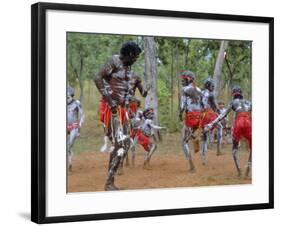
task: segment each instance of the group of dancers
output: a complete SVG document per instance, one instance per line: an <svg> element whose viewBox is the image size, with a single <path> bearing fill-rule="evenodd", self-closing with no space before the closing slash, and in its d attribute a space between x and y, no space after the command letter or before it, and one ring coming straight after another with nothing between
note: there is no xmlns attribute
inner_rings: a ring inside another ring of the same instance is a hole
<svg viewBox="0 0 281 226"><path fill-rule="evenodd" d="M232 141L233 145L232 149L234 161L239 176L241 176L241 170L239 158L239 146L241 138L244 138L248 141L250 152L246 174L248 176L251 166L252 131L251 108L251 102L245 99L244 99L241 87L237 86L233 87L232 92L232 99L226 109L221 109L217 106L214 91L214 83L213 79L209 78L204 81L204 89L200 90L195 84L195 74L190 71L186 71L181 74L182 84L182 92L180 110L180 119L182 119L182 114L185 113L185 122L184 124L182 144L185 155L189 163L189 171L194 172L195 168L192 158L192 153L189 146L190 141L193 140L197 141L195 133L199 128L202 132L203 138L203 142L201 154L202 163L206 165L207 159L207 154L211 131L216 127L218 132L217 136L218 142L217 151L217 155L221 155L221 144L223 128L223 123L221 123L232 110L236 113L232 131Z"/></svg>
<svg viewBox="0 0 281 226"><path fill-rule="evenodd" d="M110 153L107 178L105 184L105 190L120 190L115 184L115 176L122 160L129 150L133 151L133 157L136 144L140 144L147 153L144 160L144 167L149 166L150 160L157 147L153 138L155 131L165 128L157 125L156 126L154 110L151 106L141 110L140 105L141 101L135 96L136 89L144 99L149 91L149 87L144 87L139 76L132 71L131 67L138 58L141 51L140 47L134 42L130 42L123 44L119 55L113 55L94 78L94 82L102 97L100 103L100 120L104 126L104 143L100 151ZM189 165L189 172L195 172L195 166L192 159L192 153L190 147L190 141L193 140L195 145L195 150L199 150L199 142L197 130L202 131L203 141L201 155L202 163L206 165L208 147L212 131L216 127L218 132L217 135L218 144L217 149L217 155L221 155L221 143L224 120L232 109L236 114L232 133L233 143L233 156L239 177L241 174L241 169L239 159L239 146L241 138L247 138L251 150L252 141L251 126L251 103L243 98L243 93L240 87L237 86L232 89L232 99L227 108L219 108L214 94L214 82L212 78L209 78L204 81L204 89L200 90L195 84L196 77L194 73L190 71L184 71L181 75L182 87L181 94L179 118L183 123L182 147ZM72 166L73 146L75 139L79 136L80 130L84 120L83 110L79 101L74 99L74 90L69 86L67 95L68 101L68 119L67 123L68 139L68 166L70 170ZM251 151L250 152L246 174L248 176L251 166Z"/></svg>

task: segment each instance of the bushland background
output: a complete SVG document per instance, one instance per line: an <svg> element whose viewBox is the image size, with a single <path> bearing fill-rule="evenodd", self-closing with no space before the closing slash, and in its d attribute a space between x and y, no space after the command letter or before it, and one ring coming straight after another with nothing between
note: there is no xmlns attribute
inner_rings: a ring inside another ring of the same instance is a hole
<svg viewBox="0 0 281 226"><path fill-rule="evenodd" d="M85 115L85 122L80 137L75 144L74 151L76 155L73 162L73 171L68 174L68 192L98 191L103 189L107 169L108 155L99 153L99 150L103 143L103 128L99 120L99 101L101 97L93 81L94 77L98 74L100 69L113 54L118 54L122 45L129 40L137 43L143 51L136 63L132 66L132 70L140 76L144 86L151 87L146 98L141 98L137 90L136 94L142 101L142 108L153 107L156 113L155 123L168 128L161 132L161 139L158 143L158 148L153 157L151 173L142 169L144 151L141 146L137 144L137 165L133 167L127 167L124 175L120 176L121 186L127 189L142 188L151 188L231 184L251 183L251 179L237 179L231 153L231 135L226 138L222 150L226 156L215 157L215 145L210 146L208 167L203 167L199 157L200 153L194 154L194 159L198 172L192 176L187 174L187 163L182 151L181 142L183 122L179 121L179 103L181 92L181 83L180 74L186 70L192 70L196 75L196 85L203 89L204 80L209 77L213 77L215 84L215 94L217 99L225 102L226 108L231 99L231 90L234 85L241 85L245 98L251 99L251 42L235 40L215 40L166 37L147 37L137 36L78 33L68 32L67 37L67 74L68 84L76 89L76 97L83 104ZM247 145L243 144L241 148L241 156L242 166L246 165L247 157ZM232 126L233 112L229 117L229 126ZM197 137L203 134L198 130ZM165 176L161 181L161 174Z"/></svg>

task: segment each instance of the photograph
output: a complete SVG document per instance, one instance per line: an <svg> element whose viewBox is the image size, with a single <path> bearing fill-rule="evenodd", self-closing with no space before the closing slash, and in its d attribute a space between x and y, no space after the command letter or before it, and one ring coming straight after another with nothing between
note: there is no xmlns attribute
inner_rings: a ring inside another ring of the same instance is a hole
<svg viewBox="0 0 281 226"><path fill-rule="evenodd" d="M273 65L274 21L272 17L248 16L152 9L112 7L74 4L39 3L32 5L31 48L32 58L31 79L32 127L31 152L31 220L38 223L47 223L159 216L273 208L274 203L273 120Z"/></svg>
<svg viewBox="0 0 281 226"><path fill-rule="evenodd" d="M170 188L252 184L252 40L240 40L173 37L75 32L66 32L66 84L65 91L67 120L66 125L67 184L66 189L68 193Z"/></svg>

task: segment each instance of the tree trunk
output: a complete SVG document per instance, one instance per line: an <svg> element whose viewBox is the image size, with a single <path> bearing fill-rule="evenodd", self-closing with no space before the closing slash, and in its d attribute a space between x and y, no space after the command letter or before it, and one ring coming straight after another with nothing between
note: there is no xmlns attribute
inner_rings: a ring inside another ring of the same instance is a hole
<svg viewBox="0 0 281 226"><path fill-rule="evenodd" d="M179 44L177 41L176 46L176 54L175 58L176 64L176 72L177 86L178 100L178 104L180 101L180 79L179 74L180 70L179 65ZM179 104L178 105L179 107Z"/></svg>
<svg viewBox="0 0 281 226"><path fill-rule="evenodd" d="M220 88L221 84L220 83L221 79L222 71L224 60L224 54L228 46L228 41L221 41L219 52L217 56L214 72L213 79L214 79L215 87L214 93L216 98L218 97L220 92Z"/></svg>
<svg viewBox="0 0 281 226"><path fill-rule="evenodd" d="M83 74L84 60L82 56L80 58L80 71L78 79L79 79L80 94L80 98L79 98L82 105L83 105L84 97L84 81L82 77Z"/></svg>
<svg viewBox="0 0 281 226"><path fill-rule="evenodd" d="M189 39L186 46L185 47L184 63L184 68L181 70L186 70L188 67L189 69L188 64L188 60L190 49L190 44L192 40L190 39ZM179 85L178 90L178 114L180 111L181 100L182 92L180 84L180 78L178 74L179 83L177 84L179 84L178 87Z"/></svg>
<svg viewBox="0 0 281 226"><path fill-rule="evenodd" d="M154 121L157 125L159 121L158 116L158 106L157 85L157 68L156 49L156 45L155 41L153 37L144 37L144 42L145 62L145 76L146 84L150 86L152 86L151 87L145 100L145 108L146 108L150 107L154 109L155 115L155 119Z"/></svg>
<svg viewBox="0 0 281 226"><path fill-rule="evenodd" d="M170 116L172 120L173 117L173 102L174 94L173 96L174 90L174 86L173 88L174 80L173 82L174 72L174 47L172 44L171 53L171 67L170 82L170 90L171 94L170 105L171 103L170 108Z"/></svg>
<svg viewBox="0 0 281 226"><path fill-rule="evenodd" d="M188 59L190 47L190 44L192 40L190 40L192 39L188 40L188 42L186 46L185 53L185 65L187 68L188 64Z"/></svg>

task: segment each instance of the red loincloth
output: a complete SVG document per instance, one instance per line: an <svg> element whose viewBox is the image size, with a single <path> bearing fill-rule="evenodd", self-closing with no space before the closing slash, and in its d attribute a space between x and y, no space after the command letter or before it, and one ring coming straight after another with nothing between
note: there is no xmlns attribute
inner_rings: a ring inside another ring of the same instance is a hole
<svg viewBox="0 0 281 226"><path fill-rule="evenodd" d="M241 138L243 138L247 139L250 150L252 149L252 121L251 116L249 112L238 112L236 116L233 129L233 137L235 141L239 142Z"/></svg>
<svg viewBox="0 0 281 226"><path fill-rule="evenodd" d="M135 114L137 113L138 107L137 108L138 102L136 101L132 101L134 102L130 102L129 107L130 111Z"/></svg>
<svg viewBox="0 0 281 226"><path fill-rule="evenodd" d="M105 100L101 100L100 103L100 121L108 128L109 128L111 120L111 109L109 105ZM123 124L127 121L127 115L128 113L126 108L118 107L118 114L122 125Z"/></svg>
<svg viewBox="0 0 281 226"><path fill-rule="evenodd" d="M132 138L136 138L138 139L138 143L144 148L144 150L148 152L149 151L149 147L150 147L152 143L150 137L147 136L143 134L142 130L140 129L134 129L133 131L132 129L131 136Z"/></svg>
<svg viewBox="0 0 281 226"><path fill-rule="evenodd" d="M200 127L203 128L208 124L215 120L216 119L218 115L210 108L206 109L203 113L202 111L202 118ZM213 130L215 126L211 128L213 129L211 130Z"/></svg>
<svg viewBox="0 0 281 226"><path fill-rule="evenodd" d="M79 123L75 122L77 123L74 123L67 125L67 130L68 134L74 129L79 128Z"/></svg>
<svg viewBox="0 0 281 226"><path fill-rule="evenodd" d="M195 111L191 112L186 112L185 121L185 125L188 127L196 129L199 128L201 121L201 112L199 111Z"/></svg>

